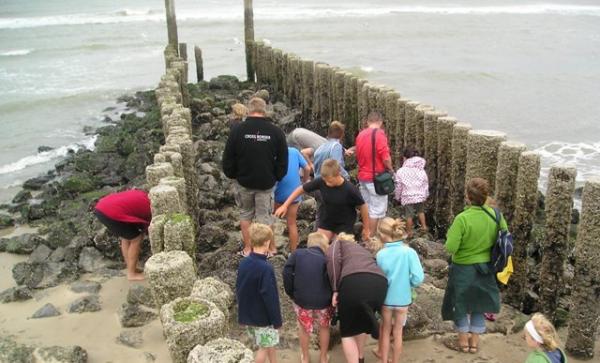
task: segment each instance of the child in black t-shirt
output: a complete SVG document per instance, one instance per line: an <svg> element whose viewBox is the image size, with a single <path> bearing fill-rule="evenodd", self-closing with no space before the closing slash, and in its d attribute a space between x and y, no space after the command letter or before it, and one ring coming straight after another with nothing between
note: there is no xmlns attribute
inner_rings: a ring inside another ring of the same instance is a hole
<svg viewBox="0 0 600 363"><path fill-rule="evenodd" d="M321 177L315 179L297 188L288 198L283 205L274 212L275 216L281 218L285 215L290 204L299 196L306 192L320 191L323 204L322 217L317 227L319 232L325 235L331 240L338 234L342 232L353 234L353 229L357 214L355 209L359 208L363 225L362 235L364 240L368 239L369 235L368 208L357 188L341 176L341 171L339 163L336 160L328 159L322 163L321 172Z"/></svg>

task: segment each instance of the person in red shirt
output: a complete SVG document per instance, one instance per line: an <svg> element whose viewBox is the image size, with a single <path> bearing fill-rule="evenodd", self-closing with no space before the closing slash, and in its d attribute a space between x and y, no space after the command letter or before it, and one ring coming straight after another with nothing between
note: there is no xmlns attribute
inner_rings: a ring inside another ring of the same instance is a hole
<svg viewBox="0 0 600 363"><path fill-rule="evenodd" d="M101 223L105 225L109 231L118 236L120 240L121 251L127 267L127 278L131 281L140 281L144 279L144 275L136 270L138 260L141 248L141 244L152 218L151 213L150 201L146 192L139 190L129 190L127 191L110 194L100 199L95 207L95 214Z"/></svg>
<svg viewBox="0 0 600 363"><path fill-rule="evenodd" d="M377 231L377 227L380 220L386 216L388 201L388 195L378 195L375 191L373 182L374 178L374 171L377 174L387 171L394 173L388 142L385 132L382 128L383 124L383 116L378 112L374 111L369 113L367 120L367 127L360 132L356 138L355 145L355 153L358 165L358 171L359 189L363 198L368 205L370 230L371 236ZM373 132L375 135L375 164L373 167Z"/></svg>

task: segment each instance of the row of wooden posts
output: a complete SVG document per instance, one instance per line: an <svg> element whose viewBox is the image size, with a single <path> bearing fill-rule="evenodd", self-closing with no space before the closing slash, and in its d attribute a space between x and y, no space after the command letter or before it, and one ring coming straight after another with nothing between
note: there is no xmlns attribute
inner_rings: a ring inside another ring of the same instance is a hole
<svg viewBox="0 0 600 363"><path fill-rule="evenodd" d="M505 301L516 307L522 308L530 276L537 273L540 285L540 309L554 321L559 299L564 286L563 280L564 270L570 250L568 243L576 175L575 167L561 165L551 166L545 200L545 232L541 247L542 261L540 270L530 270L527 261L527 247L530 242L538 204L538 189L540 173L540 156L521 143L509 141L504 133L490 130L473 130L471 125L431 106L405 97L391 88L373 84L342 69L291 54L254 39L254 25L252 0L244 0L246 65L248 79L269 87L273 97L301 110L301 120L299 125L323 134L332 119L345 123L349 142L361 128L369 112L378 110L384 117L390 145L397 161L404 148L409 146L417 149L426 160L431 194L426 206L438 236L443 237L454 216L463 211L465 182L474 177L484 177L490 184L495 201L505 216L515 240L514 259L514 272L505 295ZM586 181L583 191L582 210L577 236L575 273L573 278L567 350L576 356L592 357L600 312L600 271L594 263L600 259L600 178L592 178ZM165 0L170 44L178 44L173 0Z"/></svg>

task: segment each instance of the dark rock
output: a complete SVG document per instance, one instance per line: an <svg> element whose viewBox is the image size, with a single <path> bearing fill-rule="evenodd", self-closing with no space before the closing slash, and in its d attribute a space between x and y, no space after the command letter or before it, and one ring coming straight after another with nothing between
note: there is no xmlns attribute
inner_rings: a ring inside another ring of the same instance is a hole
<svg viewBox="0 0 600 363"><path fill-rule="evenodd" d="M78 173L67 178L63 183L63 188L66 193L72 194L76 194L89 192L95 190L97 186L97 184L93 177L86 173Z"/></svg>
<svg viewBox="0 0 600 363"><path fill-rule="evenodd" d="M255 93L253 97L256 97L261 98L267 103L268 103L270 99L270 95L269 91L265 89L261 89Z"/></svg>
<svg viewBox="0 0 600 363"><path fill-rule="evenodd" d="M51 248L55 249L59 247L65 247L76 237L78 233L77 226L71 221L61 220L53 223L48 227L47 236L47 242L43 242ZM80 227L84 215L77 213L79 214L72 217L75 218L79 218L78 222Z"/></svg>
<svg viewBox="0 0 600 363"><path fill-rule="evenodd" d="M38 153L47 152L53 150L54 150L54 148L49 146L39 146L37 149Z"/></svg>
<svg viewBox="0 0 600 363"><path fill-rule="evenodd" d="M104 259L104 257L100 251L93 247L86 247L81 250L78 264L81 269L86 272L92 272L97 270L107 265L107 263Z"/></svg>
<svg viewBox="0 0 600 363"><path fill-rule="evenodd" d="M69 313L76 313L93 312L100 311L101 307L100 300L98 295L89 295L77 299L70 304L68 309Z"/></svg>
<svg viewBox="0 0 600 363"><path fill-rule="evenodd" d="M34 348L24 345L17 343L10 337L0 336L0 362L13 363L33 363L31 355L34 350Z"/></svg>
<svg viewBox="0 0 600 363"><path fill-rule="evenodd" d="M143 285L139 284L133 284L129 289L127 296L127 303L134 305L144 305L150 307L156 307L150 289Z"/></svg>
<svg viewBox="0 0 600 363"><path fill-rule="evenodd" d="M237 97L239 101L249 101L254 95L256 93L252 90L244 90L240 92Z"/></svg>
<svg viewBox="0 0 600 363"><path fill-rule="evenodd" d="M45 240L37 235L33 234L23 234L18 236L12 237L8 239L1 239L6 241L1 242L2 247L0 250L11 253L20 254L28 254L32 253L39 244L45 242Z"/></svg>
<svg viewBox="0 0 600 363"><path fill-rule="evenodd" d="M33 190L40 190L44 184L45 184L50 181L53 177L49 175L44 175L42 176L36 177L28 180L24 182L23 187L24 189Z"/></svg>
<svg viewBox="0 0 600 363"><path fill-rule="evenodd" d="M30 288L34 288L38 286L42 280L44 276L44 272L43 265L39 264L34 264L27 262L19 262L13 266L12 273L13 278L18 285L25 285Z"/></svg>
<svg viewBox="0 0 600 363"><path fill-rule="evenodd" d="M79 278L79 273L77 265L73 263L67 262L51 262L49 261L43 264L43 277L36 287L39 288L45 288L57 286L60 284L73 282Z"/></svg>
<svg viewBox="0 0 600 363"><path fill-rule="evenodd" d="M435 259L448 260L449 256L445 249L444 244L432 241L422 238L415 238L409 241L409 246L414 249L423 259Z"/></svg>
<svg viewBox="0 0 600 363"><path fill-rule="evenodd" d="M88 355L86 351L79 346L70 346L66 347L56 346L51 347L37 348L32 352L34 362L45 363L88 363Z"/></svg>
<svg viewBox="0 0 600 363"><path fill-rule="evenodd" d="M109 267L103 267L99 269L95 271L94 270L94 275L100 276L106 278L110 278L124 276L123 272L118 269L111 268Z"/></svg>
<svg viewBox="0 0 600 363"><path fill-rule="evenodd" d="M571 220L571 224L577 225L579 223L580 219L580 213L578 209L574 208L572 209Z"/></svg>
<svg viewBox="0 0 600 363"><path fill-rule="evenodd" d="M305 198L300 204L298 209L297 218L303 220L314 221L316 217L317 208L317 204L315 198Z"/></svg>
<svg viewBox="0 0 600 363"><path fill-rule="evenodd" d="M133 327L140 327L145 325L156 318L158 316L154 311L147 309L140 305L125 303L121 307L118 313L120 322L122 326L126 328Z"/></svg>
<svg viewBox="0 0 600 363"><path fill-rule="evenodd" d="M422 261L423 267L425 272L429 274L436 279L442 279L447 276L448 270L448 264L445 260L437 259L428 259Z"/></svg>
<svg viewBox="0 0 600 363"><path fill-rule="evenodd" d="M97 231L93 238L93 244L97 250L101 251L104 256L108 258L113 260L121 258L121 252L118 237L110 234L106 228L102 228Z"/></svg>
<svg viewBox="0 0 600 363"><path fill-rule="evenodd" d="M221 75L211 79L209 83L209 89L218 89L234 91L238 90L240 86L240 83L237 77L229 75Z"/></svg>
<svg viewBox="0 0 600 363"><path fill-rule="evenodd" d="M142 331L137 330L128 330L126 331L122 331L118 337L116 338L116 342L123 345L134 348L139 348L143 343Z"/></svg>
<svg viewBox="0 0 600 363"><path fill-rule="evenodd" d="M225 115L225 111L221 108L217 107L215 107L211 109L211 113L215 116L220 116Z"/></svg>
<svg viewBox="0 0 600 363"><path fill-rule="evenodd" d="M146 363L152 363L156 361L156 359L155 355L149 352L144 352L144 356L145 356Z"/></svg>
<svg viewBox="0 0 600 363"><path fill-rule="evenodd" d="M82 131L83 131L85 135L93 135L95 132L95 128L92 126L87 125L85 126L84 126Z"/></svg>
<svg viewBox="0 0 600 363"><path fill-rule="evenodd" d="M73 283L70 286L71 291L75 292L76 293L84 293L95 294L99 292L102 286L100 283L93 281L77 281Z"/></svg>
<svg viewBox="0 0 600 363"><path fill-rule="evenodd" d="M0 292L0 303L7 303L19 301L24 301L33 298L32 291L28 287L24 286L15 286L17 287L12 287Z"/></svg>
<svg viewBox="0 0 600 363"><path fill-rule="evenodd" d="M36 248L31 254L28 261L32 263L42 263L46 261L49 257L52 252L52 250L44 244L39 244Z"/></svg>
<svg viewBox="0 0 600 363"><path fill-rule="evenodd" d="M12 201L13 203L17 204L25 202L33 197L30 191L26 190L20 190L15 196Z"/></svg>
<svg viewBox="0 0 600 363"><path fill-rule="evenodd" d="M223 229L215 225L209 224L205 224L204 226L200 227L198 235L199 235L198 252L206 252L213 251L220 247L227 242L228 238L227 232Z"/></svg>
<svg viewBox="0 0 600 363"><path fill-rule="evenodd" d="M0 214L0 229L9 227L14 226L15 220L11 216L3 214Z"/></svg>
<svg viewBox="0 0 600 363"><path fill-rule="evenodd" d="M192 99L191 108L193 114L199 114L207 112L210 112L211 108L212 108L213 102L210 98L205 98L201 99L197 98Z"/></svg>
<svg viewBox="0 0 600 363"><path fill-rule="evenodd" d="M208 124L214 120L214 117L212 113L210 112L204 112L202 113L201 113L196 117L197 123L201 125L206 124Z"/></svg>
<svg viewBox="0 0 600 363"><path fill-rule="evenodd" d="M58 247L56 250L52 251L49 257L48 258L49 261L54 262L61 262L65 260L66 253L66 249L63 247ZM69 261L72 262L74 261Z"/></svg>
<svg viewBox="0 0 600 363"><path fill-rule="evenodd" d="M47 303L35 312L31 317L33 319L52 317L61 315L61 314L56 308L53 304Z"/></svg>

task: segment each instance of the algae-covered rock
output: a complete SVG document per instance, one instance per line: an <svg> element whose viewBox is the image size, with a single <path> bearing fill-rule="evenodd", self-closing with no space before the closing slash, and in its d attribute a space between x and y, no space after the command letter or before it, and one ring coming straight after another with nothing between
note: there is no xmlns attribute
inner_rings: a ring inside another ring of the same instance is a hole
<svg viewBox="0 0 600 363"><path fill-rule="evenodd" d="M231 91L239 90L240 86L240 81L235 76L227 75L221 75L211 79L209 83L209 88L212 89L230 90Z"/></svg>
<svg viewBox="0 0 600 363"><path fill-rule="evenodd" d="M213 277L206 277L208 278L200 279L195 282L190 296L195 298L208 300L214 302L228 318L229 314L229 310L234 301L234 295L229 285Z"/></svg>
<svg viewBox="0 0 600 363"><path fill-rule="evenodd" d="M118 313L120 322L122 327L128 328L133 327L140 327L145 325L156 318L157 314L155 312L145 308L140 305L134 304L125 303L121 307Z"/></svg>
<svg viewBox="0 0 600 363"><path fill-rule="evenodd" d="M178 213L168 215L164 225L164 251L182 250L188 253L191 258L195 258L195 236L193 223L191 217L187 215Z"/></svg>
<svg viewBox="0 0 600 363"><path fill-rule="evenodd" d="M24 301L33 298L32 291L26 286L15 286L17 287L12 287L0 292L0 303L8 303L18 301Z"/></svg>
<svg viewBox="0 0 600 363"><path fill-rule="evenodd" d="M33 361L36 363L87 363L88 357L86 350L85 350L79 346L70 346L66 347L56 346L49 347L37 348L33 351Z"/></svg>
<svg viewBox="0 0 600 363"><path fill-rule="evenodd" d="M4 228L13 226L15 222L14 218L11 217L11 216L3 214L0 214L0 228Z"/></svg>
<svg viewBox="0 0 600 363"><path fill-rule="evenodd" d="M97 185L93 177L86 173L81 173L68 177L63 183L63 187L65 192L74 194L83 193L89 192L95 190Z"/></svg>
<svg viewBox="0 0 600 363"><path fill-rule="evenodd" d="M192 350L188 356L187 363L249 363L254 362L253 352L245 346L240 341L224 338L220 338L211 341L204 345L198 345Z"/></svg>
<svg viewBox="0 0 600 363"><path fill-rule="evenodd" d="M43 268L42 264L34 264L27 262L19 262L13 266L12 273L13 278L18 285L25 285L30 288L36 288L42 280L44 275Z"/></svg>
<svg viewBox="0 0 600 363"><path fill-rule="evenodd" d="M189 296L196 277L195 269L193 261L189 255L183 251L170 251L156 254L149 258L145 265L144 272L146 276L155 301L158 306L162 306L176 298Z"/></svg>
<svg viewBox="0 0 600 363"><path fill-rule="evenodd" d="M189 353L197 344L204 344L209 341L215 339L224 335L227 331L228 322L221 310L212 302L207 300L188 297L176 299L162 307L160 313L160 317L163 327L163 331L172 360L176 363L186 362Z"/></svg>
<svg viewBox="0 0 600 363"><path fill-rule="evenodd" d="M100 311L101 309L100 299L98 295L89 295L77 299L70 304L68 309L69 313L76 313L93 312Z"/></svg>
<svg viewBox="0 0 600 363"><path fill-rule="evenodd" d="M6 337L0 336L0 362L21 363L33 363L32 354L34 350L32 347L15 342L11 337Z"/></svg>
<svg viewBox="0 0 600 363"><path fill-rule="evenodd" d="M34 234L22 234L22 235L0 240L0 244L1 246L0 251L2 251L17 254L28 254L32 253L39 244L45 242L44 239Z"/></svg>

